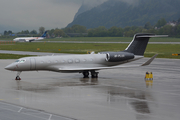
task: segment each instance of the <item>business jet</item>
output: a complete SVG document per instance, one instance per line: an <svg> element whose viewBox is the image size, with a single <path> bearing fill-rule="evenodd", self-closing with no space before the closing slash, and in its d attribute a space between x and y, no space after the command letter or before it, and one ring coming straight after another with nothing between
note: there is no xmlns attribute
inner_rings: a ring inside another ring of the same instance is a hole
<svg viewBox="0 0 180 120"><path fill-rule="evenodd" d="M43 40L46 36L47 31L45 31L41 37L21 37L13 39L13 41L18 42L30 42L39 40Z"/></svg>
<svg viewBox="0 0 180 120"><path fill-rule="evenodd" d="M17 75L15 79L16 80L21 80L20 75L21 71L50 71L66 73L78 72L83 74L84 78L88 78L90 73L92 78L97 78L99 72L96 72L102 69L111 69L118 68L133 67L144 66L148 65L154 60L157 55L158 54L155 55L146 62L142 64L138 65L123 65L123 64L138 60L144 57L144 53L150 37L168 37L165 35L159 35L149 34L138 33L140 34L135 34L133 39L126 49L124 51L114 52L102 52L95 54L90 54L78 55L74 54L68 55L46 56L27 57L21 58L17 60L13 63L5 67L5 69L12 71L17 71Z"/></svg>

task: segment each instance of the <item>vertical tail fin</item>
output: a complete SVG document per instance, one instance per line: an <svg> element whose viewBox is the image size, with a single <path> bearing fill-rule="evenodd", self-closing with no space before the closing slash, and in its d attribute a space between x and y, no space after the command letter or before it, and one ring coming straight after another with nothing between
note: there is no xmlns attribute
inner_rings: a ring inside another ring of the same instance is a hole
<svg viewBox="0 0 180 120"><path fill-rule="evenodd" d="M135 55L139 55L143 56L149 40L151 37L167 37L167 35L157 35L149 33L137 33L139 34L135 34L133 39L129 45L124 51L127 52L133 53Z"/></svg>
<svg viewBox="0 0 180 120"><path fill-rule="evenodd" d="M46 35L47 31L45 31L41 37L46 37Z"/></svg>

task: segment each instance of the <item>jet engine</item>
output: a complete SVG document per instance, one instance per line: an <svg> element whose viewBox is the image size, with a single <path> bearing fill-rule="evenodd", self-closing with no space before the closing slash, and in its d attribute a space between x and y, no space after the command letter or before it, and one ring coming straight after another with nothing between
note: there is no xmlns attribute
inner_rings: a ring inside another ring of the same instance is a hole
<svg viewBox="0 0 180 120"><path fill-rule="evenodd" d="M119 62L127 60L132 59L134 58L134 54L133 53L121 52L109 52L107 53L106 54L106 61L111 62Z"/></svg>

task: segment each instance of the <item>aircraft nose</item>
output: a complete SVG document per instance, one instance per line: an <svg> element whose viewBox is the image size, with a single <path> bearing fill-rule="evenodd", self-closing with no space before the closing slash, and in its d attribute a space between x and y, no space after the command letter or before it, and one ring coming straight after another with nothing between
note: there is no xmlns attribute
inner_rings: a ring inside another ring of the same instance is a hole
<svg viewBox="0 0 180 120"><path fill-rule="evenodd" d="M12 64L9 65L4 68L7 70L14 70L15 66Z"/></svg>

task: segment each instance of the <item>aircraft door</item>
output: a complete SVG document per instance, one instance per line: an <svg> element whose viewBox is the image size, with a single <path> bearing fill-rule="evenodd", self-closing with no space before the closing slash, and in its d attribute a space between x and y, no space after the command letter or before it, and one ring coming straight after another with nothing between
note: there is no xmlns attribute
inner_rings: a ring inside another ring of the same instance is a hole
<svg viewBox="0 0 180 120"><path fill-rule="evenodd" d="M36 68L36 62L35 58L30 58L30 68L31 70L35 70Z"/></svg>

